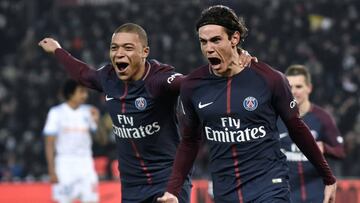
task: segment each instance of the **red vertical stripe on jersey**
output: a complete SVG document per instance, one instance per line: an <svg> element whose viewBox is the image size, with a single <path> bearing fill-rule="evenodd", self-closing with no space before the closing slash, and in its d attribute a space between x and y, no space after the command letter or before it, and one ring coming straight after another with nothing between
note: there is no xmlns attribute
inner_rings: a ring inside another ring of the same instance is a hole
<svg viewBox="0 0 360 203"><path fill-rule="evenodd" d="M237 188L237 192L239 200L240 203L243 203L243 197L241 189L241 188L240 169L239 169L238 155L236 149L236 144L232 145L232 155L234 162L234 167L237 184L236 186ZM231 88L232 78L228 78L227 83L227 92L226 99L227 97L226 106L227 104L226 109L227 114L230 114L231 112Z"/></svg>
<svg viewBox="0 0 360 203"><path fill-rule="evenodd" d="M124 94L120 97L121 105L121 112L124 113L126 112L125 99L128 93L128 85L125 81L124 85L125 84Z"/></svg>
<svg viewBox="0 0 360 203"><path fill-rule="evenodd" d="M227 112L226 110L227 114L230 114L231 110L231 86L232 78L228 78L227 83L227 108L226 106Z"/></svg>
<svg viewBox="0 0 360 203"><path fill-rule="evenodd" d="M235 175L236 177L237 183L236 188L237 186L237 192L239 200L240 203L243 203L243 197L241 189L241 185L240 172L238 164L239 164L237 157L236 144L235 144L233 145L232 146L232 155L234 162Z"/></svg>
<svg viewBox="0 0 360 203"><path fill-rule="evenodd" d="M305 182L305 178L304 175L302 162L299 161L298 164L298 168L300 183L301 198L303 202L305 202L307 198Z"/></svg>
<svg viewBox="0 0 360 203"><path fill-rule="evenodd" d="M143 171L146 175L148 184L152 184L152 179L151 175L148 171L148 168L146 167L144 162L140 155L140 154L134 142L132 141L130 141L132 145L132 147L134 151L136 156L139 161Z"/></svg>

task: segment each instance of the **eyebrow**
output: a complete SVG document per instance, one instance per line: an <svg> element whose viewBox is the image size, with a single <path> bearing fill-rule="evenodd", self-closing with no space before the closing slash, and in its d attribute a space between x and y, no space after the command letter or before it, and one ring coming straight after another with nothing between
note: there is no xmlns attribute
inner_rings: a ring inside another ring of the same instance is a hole
<svg viewBox="0 0 360 203"><path fill-rule="evenodd" d="M200 37L199 38L200 41L212 41L216 40L221 39L221 36L219 35L212 37L209 39L208 40Z"/></svg>
<svg viewBox="0 0 360 203"><path fill-rule="evenodd" d="M113 43L112 41L111 46L115 46L113 45L118 46L124 46L122 47L127 46L135 46L135 44L131 43L127 43L121 44Z"/></svg>

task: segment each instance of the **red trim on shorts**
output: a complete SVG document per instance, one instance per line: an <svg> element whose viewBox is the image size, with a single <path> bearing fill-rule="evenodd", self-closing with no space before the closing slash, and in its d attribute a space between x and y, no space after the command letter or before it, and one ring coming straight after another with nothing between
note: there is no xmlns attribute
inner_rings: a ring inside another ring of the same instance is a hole
<svg viewBox="0 0 360 203"><path fill-rule="evenodd" d="M298 168L300 183L301 199L305 202L307 198L306 189L305 183L305 179L304 174L302 161L301 163L299 160L298 164Z"/></svg>
<svg viewBox="0 0 360 203"><path fill-rule="evenodd" d="M232 157L234 161L235 177L236 175L237 185L237 192L239 200L240 203L241 203L245 202L243 201L243 197L241 189L241 183L240 170L238 166L239 162L238 163L237 156L238 156L236 150L236 144L232 145Z"/></svg>
<svg viewBox="0 0 360 203"><path fill-rule="evenodd" d="M132 145L132 147L135 153L135 155L139 161L142 169L145 174L146 174L147 178L147 180L148 184L152 184L152 180L151 173L148 172L148 168L146 166L144 161L140 155L140 154L134 142L132 141L130 141Z"/></svg>

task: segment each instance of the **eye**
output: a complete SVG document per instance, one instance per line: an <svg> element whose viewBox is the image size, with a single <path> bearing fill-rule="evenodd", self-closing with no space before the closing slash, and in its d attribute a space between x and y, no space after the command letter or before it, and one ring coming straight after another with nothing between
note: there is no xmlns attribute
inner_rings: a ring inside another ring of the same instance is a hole
<svg viewBox="0 0 360 203"><path fill-rule="evenodd" d="M126 51L130 51L134 50L134 47L130 46L126 46L125 49Z"/></svg>
<svg viewBox="0 0 360 203"><path fill-rule="evenodd" d="M202 45L206 45L207 41L205 40L200 39L201 46Z"/></svg>
<svg viewBox="0 0 360 203"><path fill-rule="evenodd" d="M110 46L110 50L112 51L116 51L117 50L117 46Z"/></svg>

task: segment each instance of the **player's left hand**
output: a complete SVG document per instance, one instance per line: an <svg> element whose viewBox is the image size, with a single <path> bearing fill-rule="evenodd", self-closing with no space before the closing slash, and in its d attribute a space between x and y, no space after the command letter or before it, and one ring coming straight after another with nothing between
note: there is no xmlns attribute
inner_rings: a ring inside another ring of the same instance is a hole
<svg viewBox="0 0 360 203"><path fill-rule="evenodd" d="M323 142L319 141L317 141L317 144L322 154L324 154L324 146Z"/></svg>
<svg viewBox="0 0 360 203"><path fill-rule="evenodd" d="M324 191L324 199L323 203L335 203L336 196L336 192L337 184L336 181L334 184L330 185L326 185Z"/></svg>
<svg viewBox="0 0 360 203"><path fill-rule="evenodd" d="M251 61L253 61L257 63L258 61L258 59L257 58L252 56L245 50L241 49L241 53L239 59L239 63L245 66L243 67L247 67L246 66L250 65Z"/></svg>
<svg viewBox="0 0 360 203"><path fill-rule="evenodd" d="M157 197L157 202L162 203L178 203L178 201L177 197L172 194L168 192L165 192L163 196L158 198Z"/></svg>

